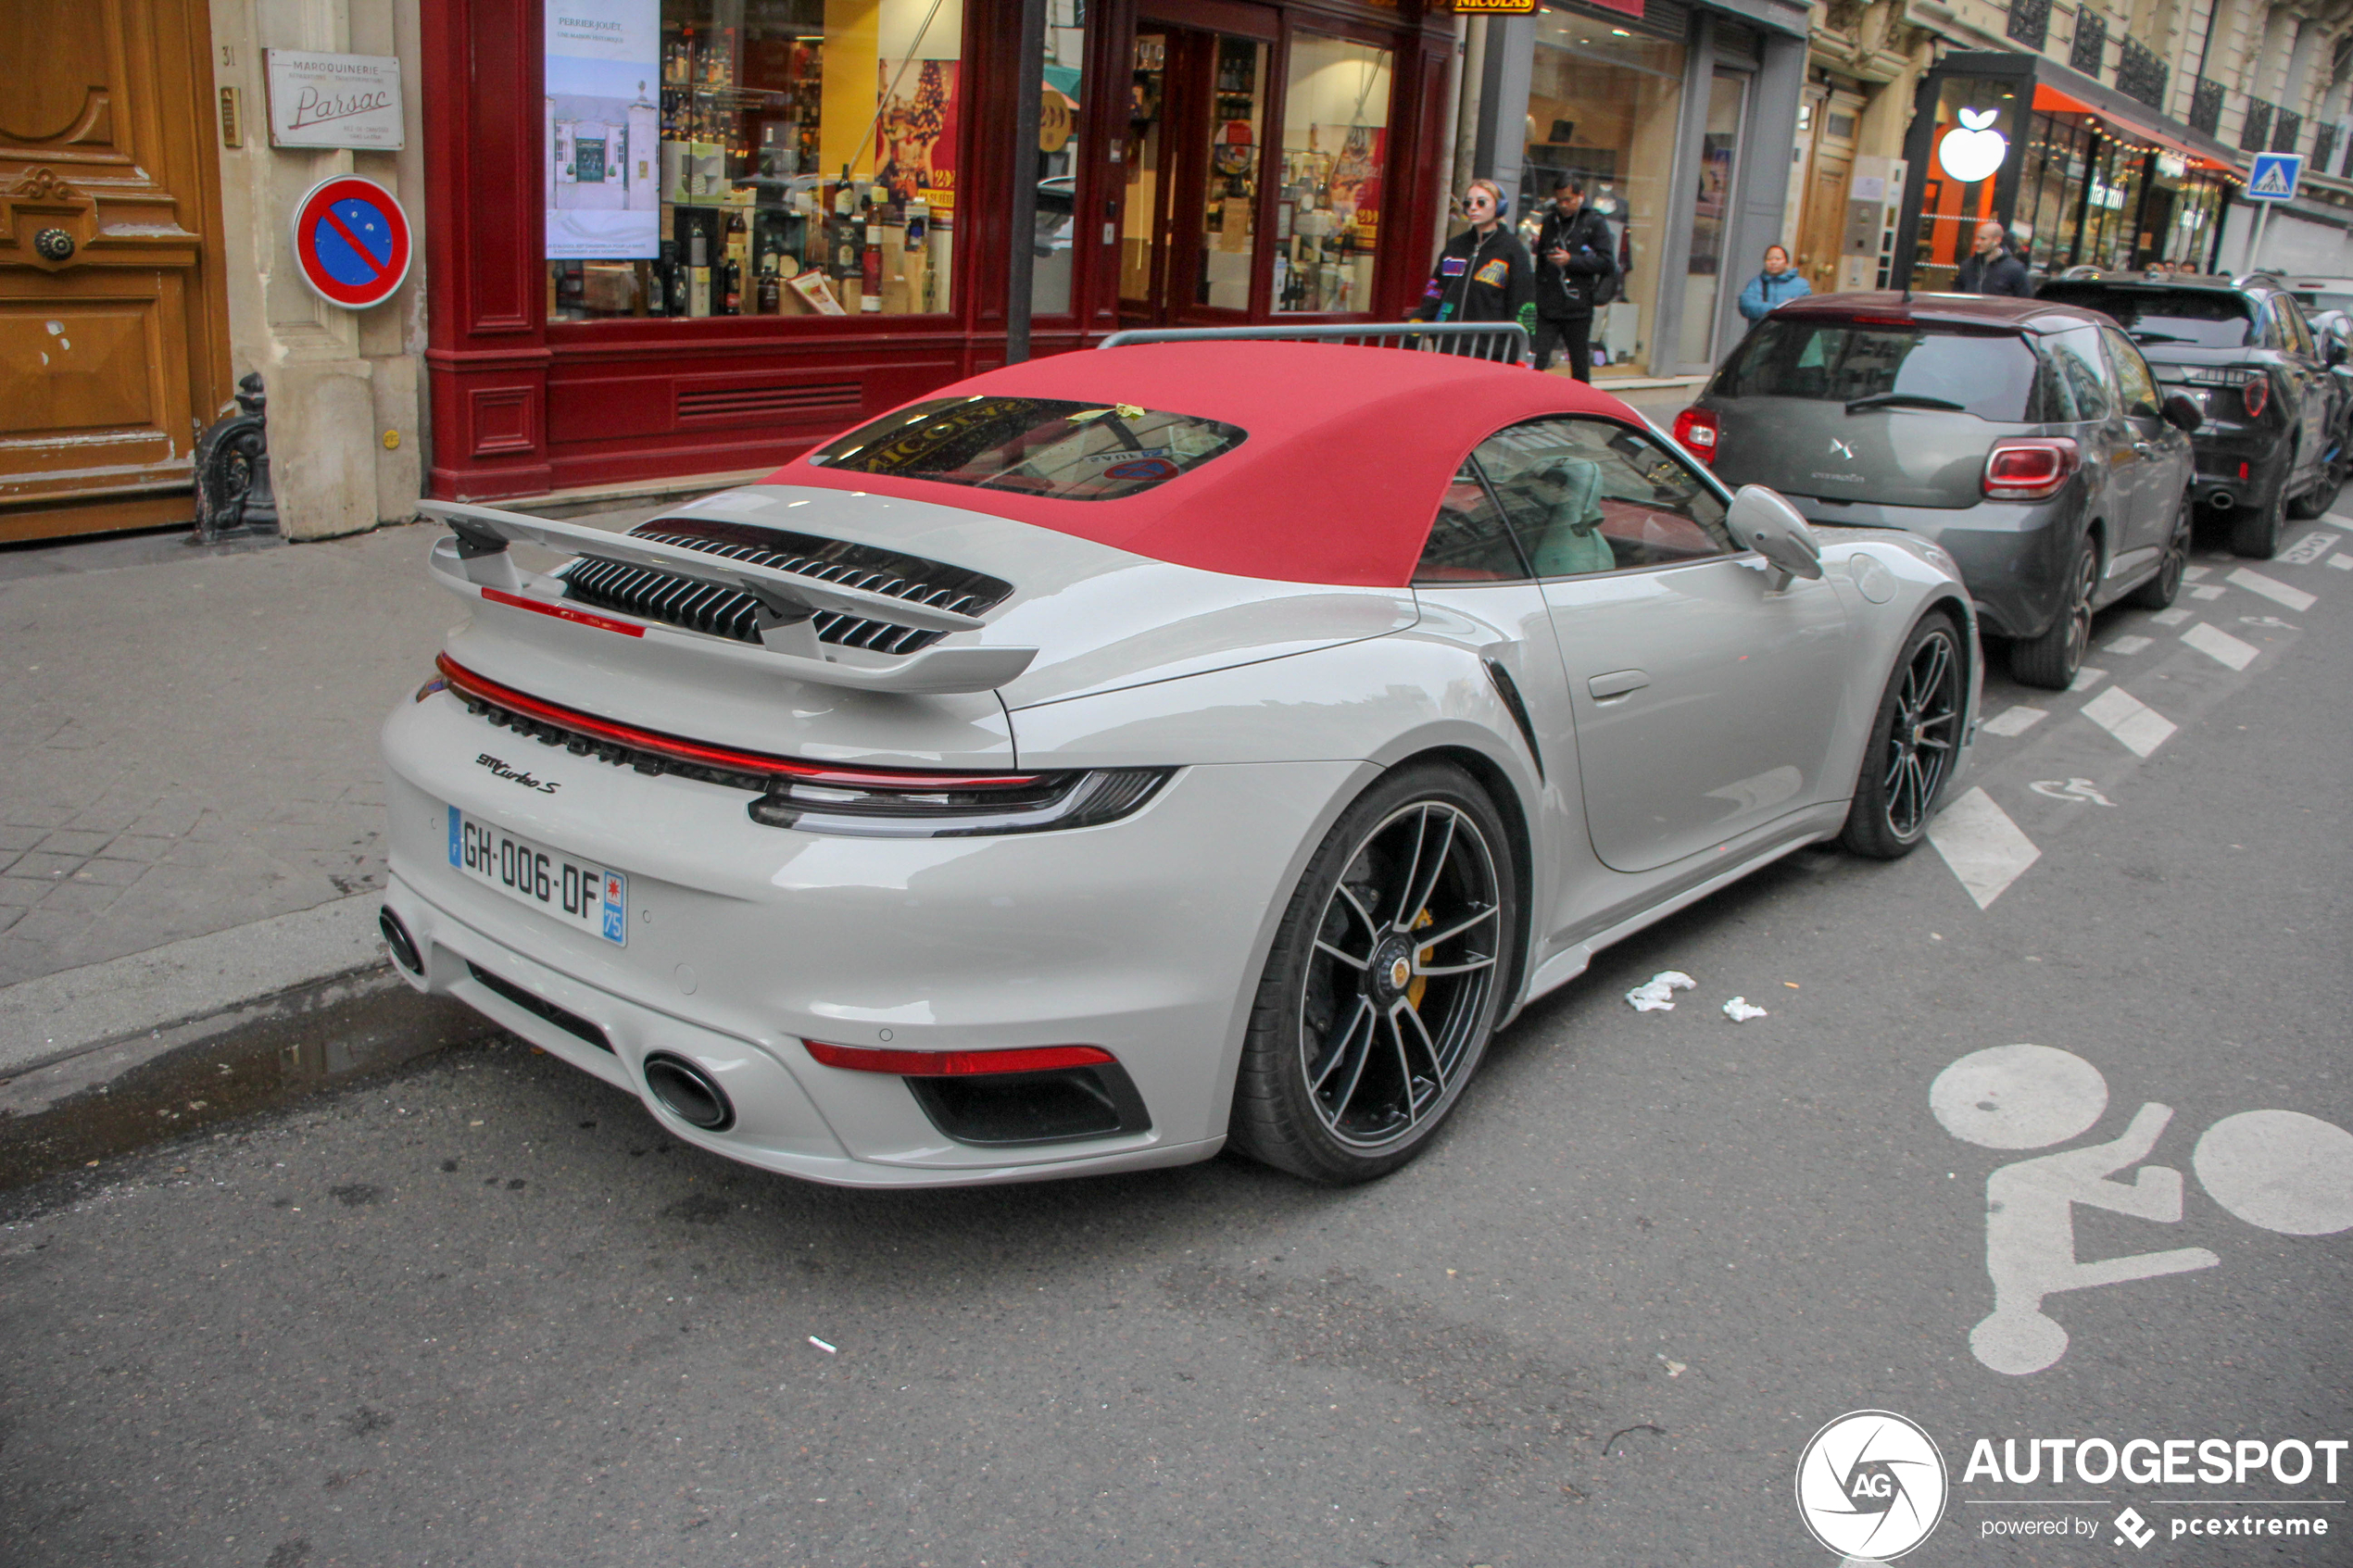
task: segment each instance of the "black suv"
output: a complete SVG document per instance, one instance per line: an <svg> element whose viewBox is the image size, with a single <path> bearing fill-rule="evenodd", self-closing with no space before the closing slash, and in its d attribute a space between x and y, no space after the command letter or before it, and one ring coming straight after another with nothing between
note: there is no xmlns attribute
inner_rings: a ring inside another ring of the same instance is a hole
<svg viewBox="0 0 2353 1568"><path fill-rule="evenodd" d="M2123 325L2167 392L2183 392L2198 404L2205 421L2195 436L2197 503L2228 525L2232 550L2244 557L2268 559L2279 546L2283 516L2316 517L2331 504L2343 473L2339 455L2342 395L2331 371L2343 350L2321 347L2297 304L2278 279L2259 274L2242 277L2082 272L2045 282L2037 297L2101 311Z"/></svg>

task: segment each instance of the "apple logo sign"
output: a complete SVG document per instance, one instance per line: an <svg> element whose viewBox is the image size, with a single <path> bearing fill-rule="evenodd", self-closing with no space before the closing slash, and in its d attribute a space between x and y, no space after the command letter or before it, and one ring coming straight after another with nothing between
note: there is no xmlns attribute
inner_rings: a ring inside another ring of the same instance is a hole
<svg viewBox="0 0 2353 1568"><path fill-rule="evenodd" d="M1960 127L1947 132L1937 144L1937 160L1947 175L1964 184L1977 183L1992 176L2003 162L2009 146L2005 135L1990 128L2000 110L1958 109Z"/></svg>

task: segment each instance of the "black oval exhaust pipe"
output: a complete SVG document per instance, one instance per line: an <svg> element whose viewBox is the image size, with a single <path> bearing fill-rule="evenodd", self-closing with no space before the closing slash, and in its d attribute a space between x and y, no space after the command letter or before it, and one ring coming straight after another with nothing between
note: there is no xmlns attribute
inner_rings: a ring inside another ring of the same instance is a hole
<svg viewBox="0 0 2353 1568"><path fill-rule="evenodd" d="M664 1109L689 1124L707 1132L724 1132L733 1125L735 1115L731 1101L714 1079L695 1064L665 1051L648 1055L642 1066L648 1093Z"/></svg>
<svg viewBox="0 0 2353 1568"><path fill-rule="evenodd" d="M388 906L379 909L379 929L396 963L409 973L422 977L424 973L424 966L420 950L404 924Z"/></svg>

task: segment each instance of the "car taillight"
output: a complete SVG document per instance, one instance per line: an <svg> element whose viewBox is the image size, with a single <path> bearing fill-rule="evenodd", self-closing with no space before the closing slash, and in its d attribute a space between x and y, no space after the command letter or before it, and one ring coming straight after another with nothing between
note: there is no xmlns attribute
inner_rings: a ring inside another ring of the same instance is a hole
<svg viewBox="0 0 2353 1568"><path fill-rule="evenodd" d="M1702 461L1711 466L1717 452L1719 426L1717 415L1711 410L1693 407L1683 409L1677 417L1673 429L1675 440Z"/></svg>
<svg viewBox="0 0 2353 1568"><path fill-rule="evenodd" d="M2246 417L2250 419L2260 418L2268 403L2268 396L2271 385L2268 375L2260 371L2249 373L2242 387L2242 395Z"/></svg>
<svg viewBox="0 0 2353 1568"><path fill-rule="evenodd" d="M1100 1047L1075 1045L968 1051L926 1051L847 1047L804 1039L806 1049L819 1063L838 1069L917 1077L940 1077L1023 1073L1114 1063L1116 1059Z"/></svg>
<svg viewBox="0 0 2353 1568"><path fill-rule="evenodd" d="M1989 452L1982 479L1982 492L1989 499L2012 500L2044 499L2057 493L2080 464L2080 450L2075 441L2065 438L2019 438L1997 441Z"/></svg>

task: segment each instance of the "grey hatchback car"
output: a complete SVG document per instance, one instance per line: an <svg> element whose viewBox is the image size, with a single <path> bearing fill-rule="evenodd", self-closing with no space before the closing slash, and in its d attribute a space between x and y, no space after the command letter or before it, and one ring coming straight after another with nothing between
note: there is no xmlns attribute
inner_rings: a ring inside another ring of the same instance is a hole
<svg viewBox="0 0 2353 1568"><path fill-rule="evenodd" d="M1816 525L1898 529L1933 540L1953 557L1975 600L1985 633L2007 642L2012 675L2026 684L2057 690L2071 683L2086 651L2094 611L2126 597L2159 608L2178 596L2191 545L2194 460L2189 435L2203 417L2186 397L2163 397L2144 357L2108 317L2083 308L2002 297L1865 293L1809 296L1777 309L1752 329L1675 425L1676 438L1731 484L1764 483L1783 495Z"/></svg>

